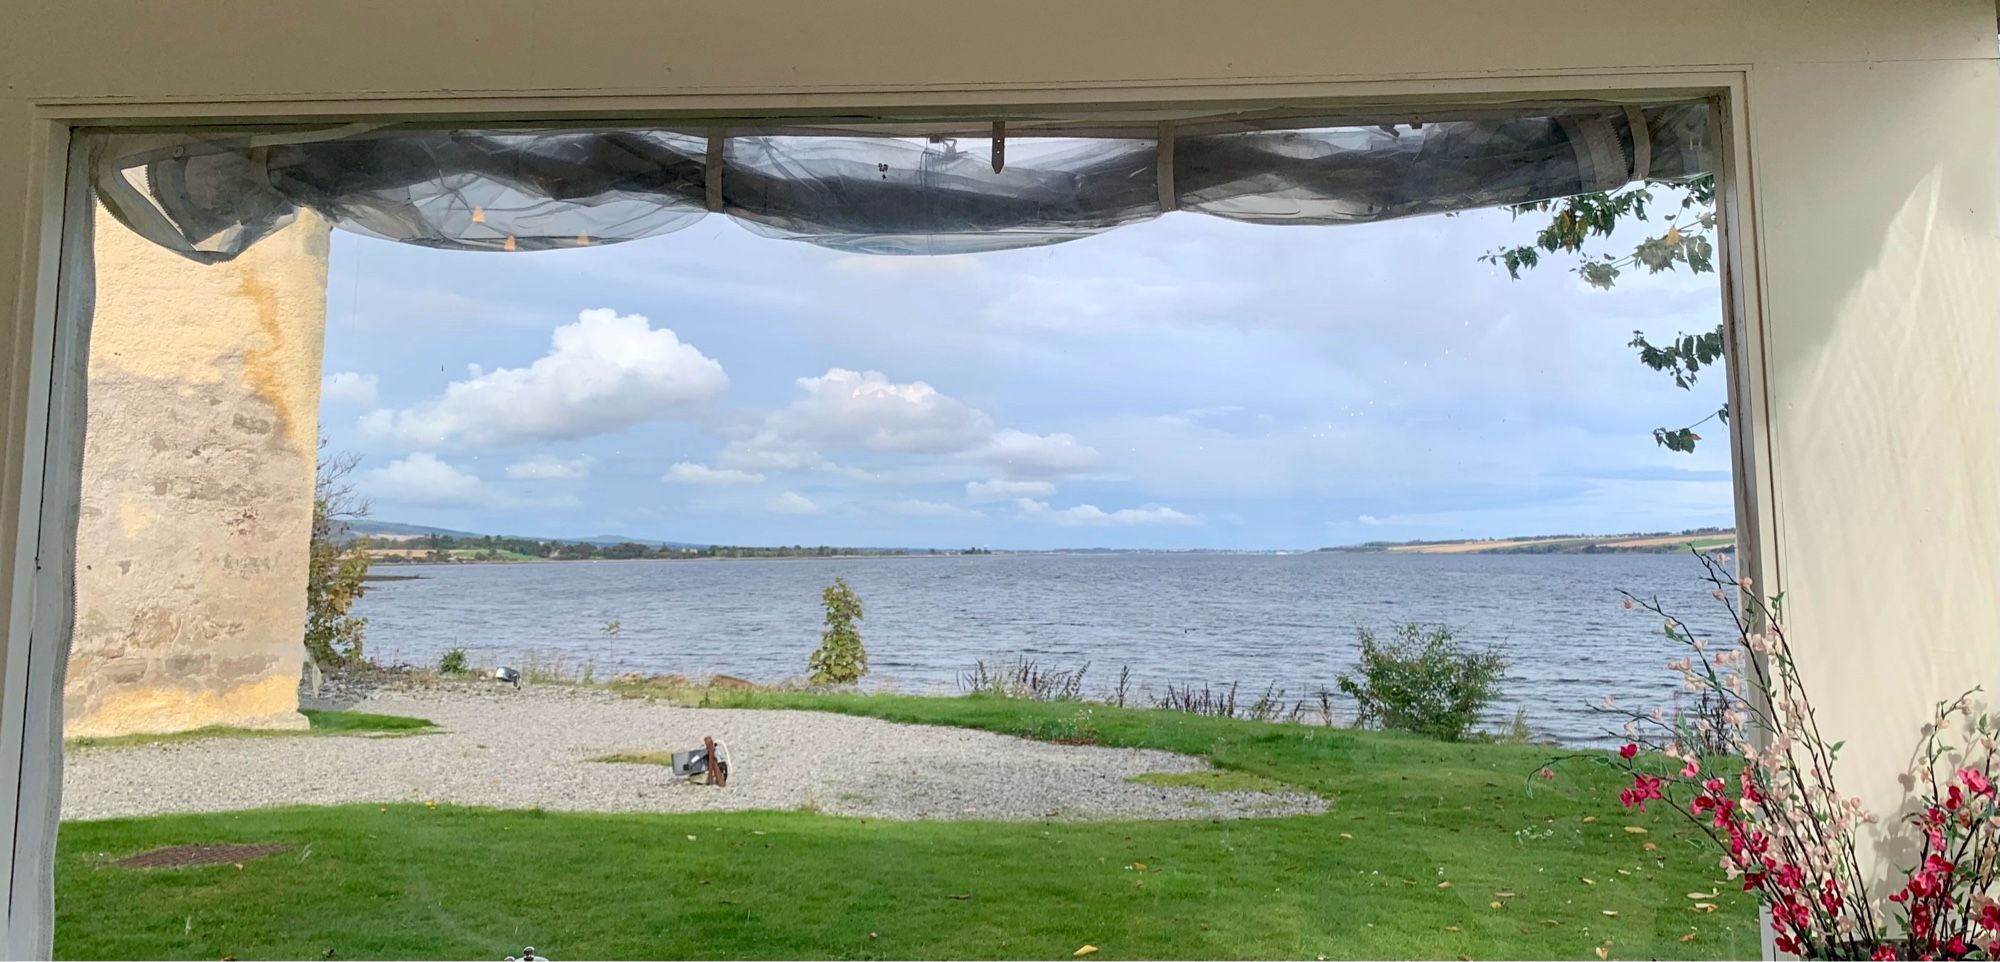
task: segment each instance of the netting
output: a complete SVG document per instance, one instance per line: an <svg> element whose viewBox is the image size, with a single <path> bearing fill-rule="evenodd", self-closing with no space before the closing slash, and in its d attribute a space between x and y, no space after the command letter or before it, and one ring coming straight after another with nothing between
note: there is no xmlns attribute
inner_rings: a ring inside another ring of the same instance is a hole
<svg viewBox="0 0 2000 962"><path fill-rule="evenodd" d="M1704 102L1644 106L1597 106L1441 121L1333 125L1179 121L1080 136L1070 127L1012 136L910 136L908 123L881 132L803 128L633 128L574 130L431 130L379 126L281 135L230 133L102 135L95 144L95 187L108 210L146 237L201 261L227 260L290 221L299 208L317 210L341 228L388 240L447 249L523 251L612 243L670 233L716 211L759 233L854 252L901 254L963 253L1065 242L1179 210L1269 225L1351 223L1527 202L1615 188L1637 181L1681 181L1708 172L1711 116Z"/></svg>

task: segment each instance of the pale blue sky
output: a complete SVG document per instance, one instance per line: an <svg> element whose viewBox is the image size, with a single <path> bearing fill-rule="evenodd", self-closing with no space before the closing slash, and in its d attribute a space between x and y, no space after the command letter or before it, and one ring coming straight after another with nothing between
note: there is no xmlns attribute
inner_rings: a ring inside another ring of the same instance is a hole
<svg viewBox="0 0 2000 962"><path fill-rule="evenodd" d="M1670 529L1731 521L1726 431L1712 421L1693 456L1656 448L1649 429L1698 420L1722 401L1719 375L1686 392L1637 364L1625 343L1636 328L1658 335L1712 328L1720 309L1714 275L1629 276L1616 292L1591 291L1556 263L1517 283L1476 256L1533 229L1499 211L1340 227L1257 227L1183 213L1052 248L941 258L858 256L754 236L719 216L672 235L627 244L539 254L445 253L335 234L321 426L335 448L365 455L359 478L380 519L543 536L618 534L707 543L1035 547L1304 548L1369 540Z"/></svg>

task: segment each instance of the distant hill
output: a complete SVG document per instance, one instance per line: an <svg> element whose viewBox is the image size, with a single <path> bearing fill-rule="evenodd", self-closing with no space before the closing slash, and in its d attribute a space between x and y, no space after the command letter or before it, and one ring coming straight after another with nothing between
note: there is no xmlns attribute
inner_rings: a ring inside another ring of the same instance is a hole
<svg viewBox="0 0 2000 962"><path fill-rule="evenodd" d="M346 534L353 536L368 536L376 539L401 541L436 535L453 538L485 538L485 533L406 523L362 518L340 523ZM542 535L499 535L505 537L604 546L623 543L637 543L650 548L671 547L694 548L706 545L618 535L598 535L583 537L553 537Z"/></svg>
<svg viewBox="0 0 2000 962"><path fill-rule="evenodd" d="M602 546L627 543L636 543L651 548L669 547L684 548L693 548L706 546L691 543L651 539L619 535L595 535L586 537L551 539L577 543L584 543Z"/></svg>
<svg viewBox="0 0 2000 962"><path fill-rule="evenodd" d="M1577 535L1535 536L1447 541L1372 542L1358 545L1319 549L1323 551L1379 552L1433 554L1567 554L1684 552L1691 549L1705 551L1726 550L1734 548L1736 534L1732 529L1703 528L1672 532L1631 533L1618 535Z"/></svg>
<svg viewBox="0 0 2000 962"><path fill-rule="evenodd" d="M378 537L398 540L435 535L450 537L479 537L479 533L429 526L362 518L337 523L338 527L350 535Z"/></svg>
<svg viewBox="0 0 2000 962"><path fill-rule="evenodd" d="M457 528L437 528L428 524L407 524L403 522L384 522L370 518L355 518L349 522L340 522L343 536L339 540L349 540L363 534L377 540L400 542L414 538L429 538L434 534L448 538L486 538L486 532L463 532ZM496 534L495 538L522 538L539 542L563 542L567 544L595 544L600 548L613 544L643 544L649 548L708 548L707 542L667 542L658 538L635 538L626 534L595 534L581 538L543 534Z"/></svg>

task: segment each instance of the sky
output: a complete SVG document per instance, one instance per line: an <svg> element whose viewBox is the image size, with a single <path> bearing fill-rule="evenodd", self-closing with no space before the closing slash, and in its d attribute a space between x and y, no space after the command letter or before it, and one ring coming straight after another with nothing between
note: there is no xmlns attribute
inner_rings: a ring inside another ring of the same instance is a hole
<svg viewBox="0 0 2000 962"><path fill-rule="evenodd" d="M617 535L701 543L927 547L1303 549L1368 541L1668 530L1731 523L1726 429L1710 421L1693 455L1659 449L1650 430L1696 422L1722 404L1725 384L1713 373L1687 392L1636 363L1628 339L1712 329L1721 311L1715 275L1626 275L1615 291L1592 290L1554 261L1516 282L1477 255L1531 237L1534 224L1485 211L1347 226L1252 226L1184 212L1053 247L962 256L908 257L848 254L755 235L720 216L651 240L547 253L441 252L335 232L320 426L330 449L362 455L357 480L377 519L542 538Z"/></svg>

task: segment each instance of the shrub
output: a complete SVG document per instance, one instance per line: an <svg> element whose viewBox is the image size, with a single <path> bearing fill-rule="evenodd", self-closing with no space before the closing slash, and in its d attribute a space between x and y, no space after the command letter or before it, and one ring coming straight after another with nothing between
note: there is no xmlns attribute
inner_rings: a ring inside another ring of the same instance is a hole
<svg viewBox="0 0 2000 962"><path fill-rule="evenodd" d="M859 632L854 623L863 617L861 601L842 578L836 578L835 582L822 591L822 600L825 611L825 629L821 636L821 645L811 654L808 665L810 682L815 685L853 684L868 673L867 655Z"/></svg>
<svg viewBox="0 0 2000 962"><path fill-rule="evenodd" d="M463 647L454 647L443 654L440 659L439 670L441 674L450 675L462 675L468 673L467 652Z"/></svg>
<svg viewBox="0 0 2000 962"><path fill-rule="evenodd" d="M1395 627L1393 638L1380 642L1368 628L1359 630L1359 678L1341 673L1337 686L1357 702L1356 724L1417 733L1448 741L1464 740L1485 707L1497 696L1506 663L1497 653L1467 651L1457 644L1447 626L1408 623Z"/></svg>

